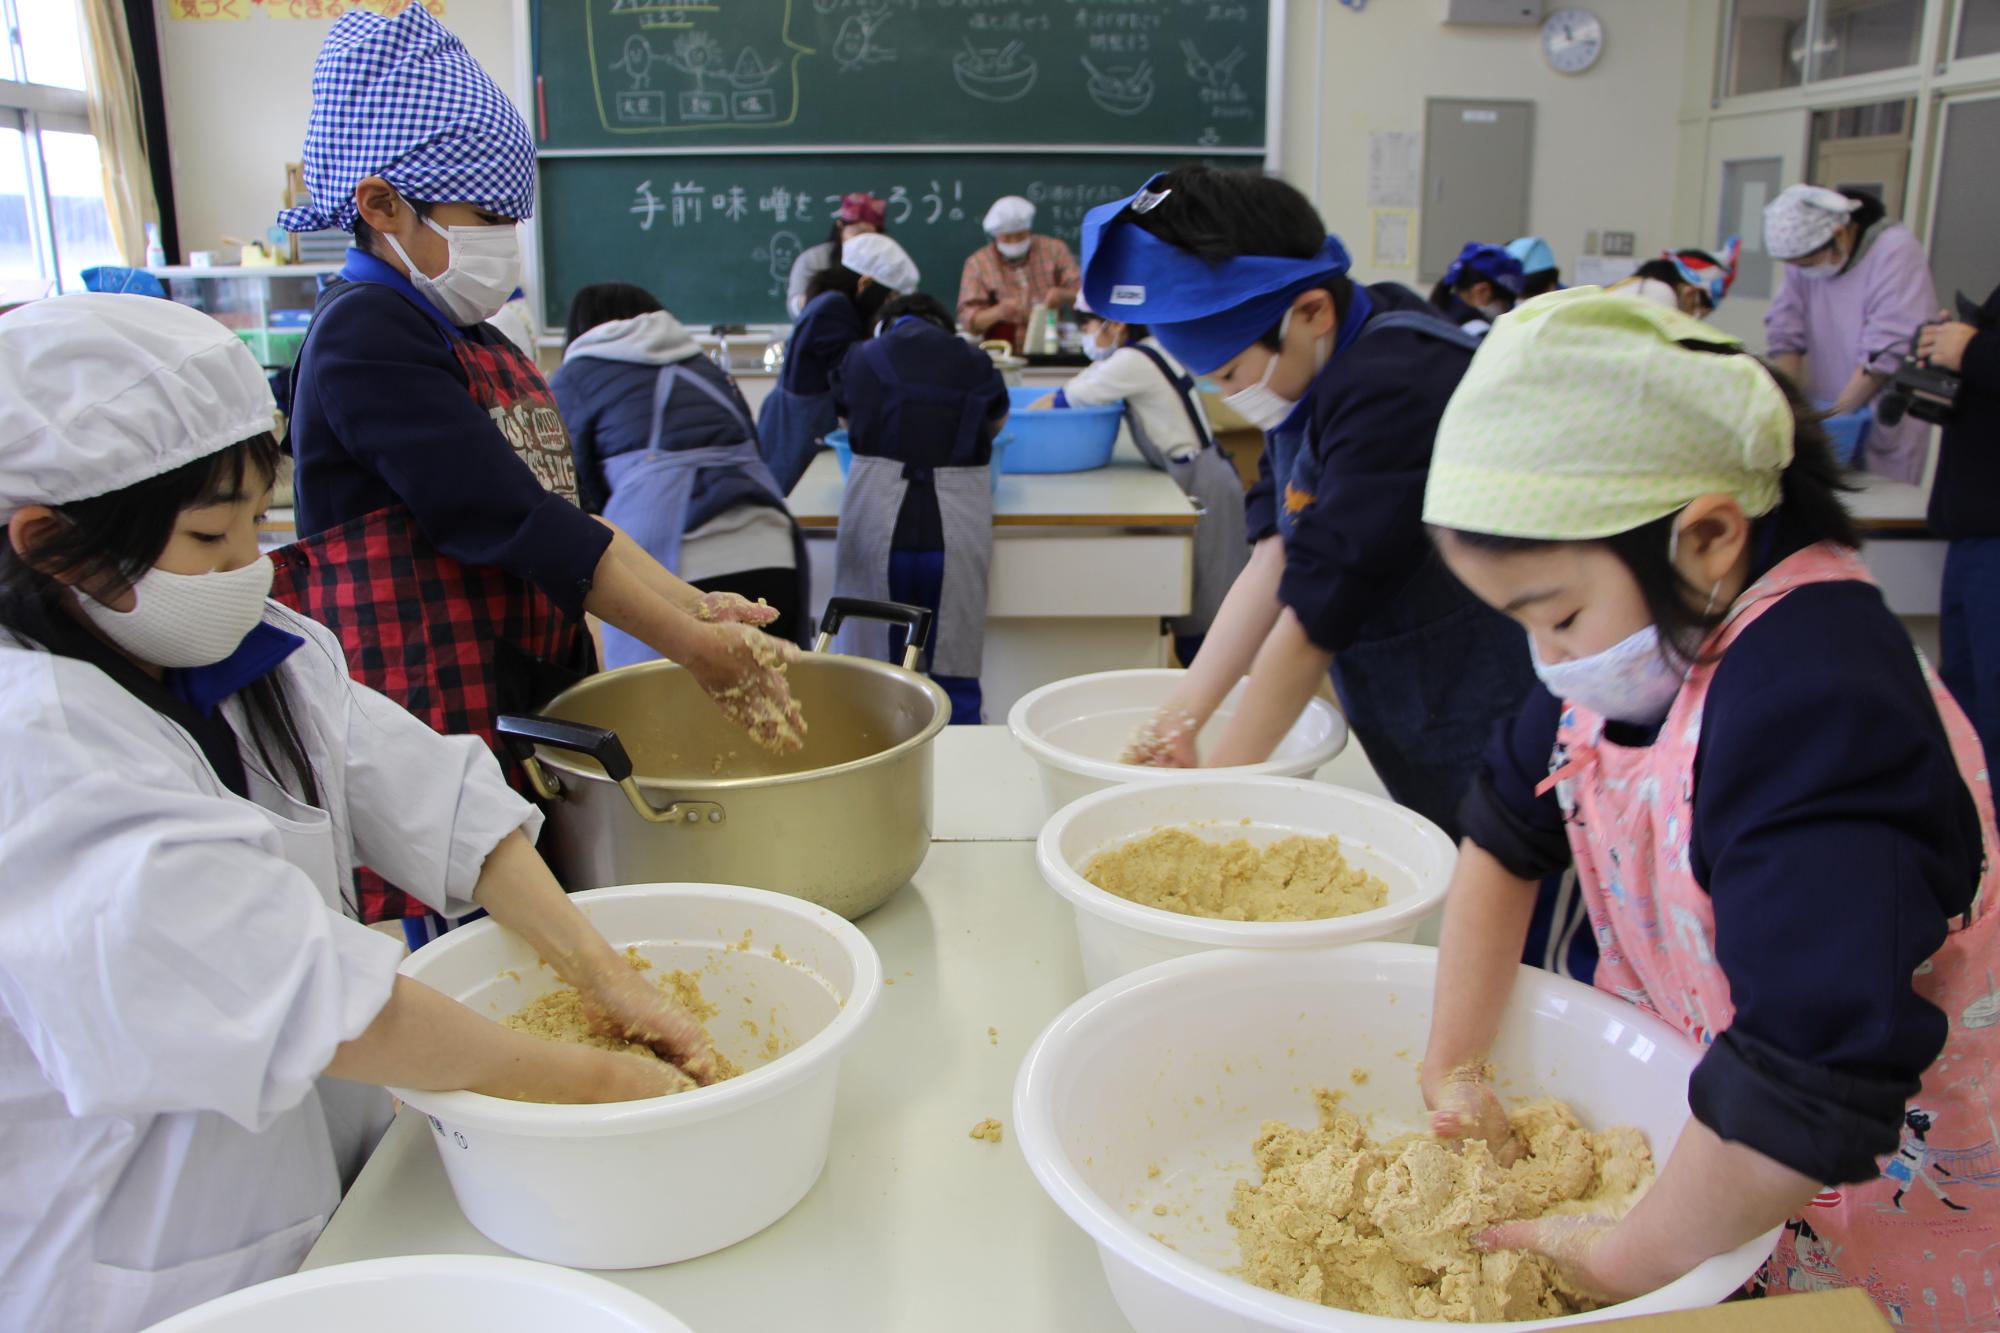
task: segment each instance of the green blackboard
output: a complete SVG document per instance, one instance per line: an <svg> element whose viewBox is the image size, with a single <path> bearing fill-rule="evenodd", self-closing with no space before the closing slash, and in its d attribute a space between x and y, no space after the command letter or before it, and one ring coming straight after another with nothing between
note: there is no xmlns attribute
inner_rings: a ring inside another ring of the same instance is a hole
<svg viewBox="0 0 2000 1333"><path fill-rule="evenodd" d="M1076 249L1083 217L1090 207L1129 195L1152 173L1188 160L1170 155L893 154L864 157L757 155L571 157L543 160L539 211L548 327L562 328L569 300L581 285L623 280L644 285L691 327L720 322L787 322L783 296L791 264L801 248L826 240L833 206L844 191L869 190L888 201L888 231L911 253L921 272L923 289L954 306L965 257L986 241L979 224L990 201L1003 194L1022 194L1038 202L1037 231L1061 237Z"/></svg>
<svg viewBox="0 0 2000 1333"><path fill-rule="evenodd" d="M887 146L1015 147L1116 146L1222 151L1264 147L1268 13L1265 0L531 0L538 128L542 150L809 147L848 150Z"/></svg>

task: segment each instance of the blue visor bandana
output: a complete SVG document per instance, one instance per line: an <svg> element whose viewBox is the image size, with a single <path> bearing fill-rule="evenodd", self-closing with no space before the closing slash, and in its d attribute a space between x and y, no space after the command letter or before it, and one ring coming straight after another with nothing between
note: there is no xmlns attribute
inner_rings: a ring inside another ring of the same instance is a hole
<svg viewBox="0 0 2000 1333"><path fill-rule="evenodd" d="M1213 264L1161 240L1134 223L1133 216L1170 203L1171 190L1158 189L1163 177L1156 176L1131 197L1090 210L1082 227L1083 292L1090 309L1105 319L1144 324L1171 354L1198 375L1211 373L1240 354L1277 325L1298 294L1348 271L1352 261L1339 239L1329 234L1317 254L1304 259L1246 254Z"/></svg>
<svg viewBox="0 0 2000 1333"><path fill-rule="evenodd" d="M1507 252L1520 263L1524 274L1532 274L1557 269L1558 262L1551 246L1541 237L1531 236L1517 239L1506 247Z"/></svg>
<svg viewBox="0 0 2000 1333"><path fill-rule="evenodd" d="M534 144L516 108L460 42L420 4L411 4L393 19L362 11L348 13L332 26L317 58L312 84L313 104L302 156L305 182L313 202L281 212L277 221L289 231L352 230L358 214L352 196L361 179L380 174L407 200L428 203L466 203L516 220L532 216L535 178Z"/></svg>
<svg viewBox="0 0 2000 1333"><path fill-rule="evenodd" d="M1465 246L1443 275L1444 285L1454 290L1469 276L1474 279L1485 279L1516 297L1520 296L1524 283L1523 262L1501 247L1474 242Z"/></svg>

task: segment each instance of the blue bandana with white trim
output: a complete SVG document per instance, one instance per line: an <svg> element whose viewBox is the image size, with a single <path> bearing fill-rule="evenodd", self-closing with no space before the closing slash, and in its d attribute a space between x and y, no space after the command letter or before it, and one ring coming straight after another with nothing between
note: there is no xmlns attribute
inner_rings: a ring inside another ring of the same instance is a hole
<svg viewBox="0 0 2000 1333"><path fill-rule="evenodd" d="M535 180L534 143L516 107L461 43L421 4L411 4L393 19L365 11L350 12L333 25L321 49L312 78L313 105L301 159L312 203L280 212L278 222L289 231L353 230L357 214L352 194L360 181L373 174L384 177L406 200L429 203L465 203L519 220L532 216Z"/></svg>

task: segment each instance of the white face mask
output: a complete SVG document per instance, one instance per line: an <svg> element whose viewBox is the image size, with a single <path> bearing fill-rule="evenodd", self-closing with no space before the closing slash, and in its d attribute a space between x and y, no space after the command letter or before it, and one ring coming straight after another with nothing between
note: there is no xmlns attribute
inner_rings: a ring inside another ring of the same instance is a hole
<svg viewBox="0 0 2000 1333"><path fill-rule="evenodd" d="M86 617L107 638L134 657L162 668L188 668L212 665L232 655L261 620L274 578L274 565L268 556L236 570L195 576L175 574L153 567L131 585L136 602L130 612L117 612L78 590L77 600Z"/></svg>
<svg viewBox="0 0 2000 1333"><path fill-rule="evenodd" d="M1685 671L1669 662L1662 650L1657 627L1650 624L1613 646L1592 656L1551 664L1543 662L1530 635L1531 656L1535 672L1556 699L1578 704L1613 721L1644 726L1656 725L1665 718L1684 680Z"/></svg>
<svg viewBox="0 0 2000 1333"><path fill-rule="evenodd" d="M518 224L444 227L426 216L423 223L445 238L448 248L447 266L436 278L425 274L415 265L393 235L383 236L407 269L412 286L461 326L477 325L495 316L519 287L522 265Z"/></svg>
<svg viewBox="0 0 2000 1333"><path fill-rule="evenodd" d="M1011 261L1019 261L1027 256L1032 246L1032 238L1012 242L996 241L995 246L1005 258Z"/></svg>
<svg viewBox="0 0 2000 1333"><path fill-rule="evenodd" d="M1509 311L1509 307L1494 303L1474 307L1489 324L1497 321Z"/></svg>
<svg viewBox="0 0 2000 1333"><path fill-rule="evenodd" d="M1793 265L1794 271L1803 279L1810 281L1825 281L1838 275L1842 269L1842 264L1837 261L1816 265Z"/></svg>
<svg viewBox="0 0 2000 1333"><path fill-rule="evenodd" d="M1094 363L1106 360L1119 349L1119 345L1115 343L1107 345L1099 342L1096 336L1086 337L1083 343L1083 350L1088 359Z"/></svg>
<svg viewBox="0 0 2000 1333"><path fill-rule="evenodd" d="M1297 407L1297 400L1286 398L1268 387L1282 357L1282 347L1292 314L1289 309L1281 322L1279 332L1280 350L1270 357L1265 371L1258 383L1225 396L1223 402L1258 429L1267 432L1282 424ZM1323 338L1315 341L1315 373L1325 365L1328 355Z"/></svg>

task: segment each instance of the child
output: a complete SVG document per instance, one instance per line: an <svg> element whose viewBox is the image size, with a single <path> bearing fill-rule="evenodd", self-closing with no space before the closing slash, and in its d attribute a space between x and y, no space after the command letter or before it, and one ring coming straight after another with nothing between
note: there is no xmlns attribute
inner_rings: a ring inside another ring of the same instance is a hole
<svg viewBox="0 0 2000 1333"><path fill-rule="evenodd" d="M1523 264L1506 248L1469 241L1430 293L1430 303L1447 319L1475 335L1485 333L1500 316L1508 312L1522 297L1524 286Z"/></svg>
<svg viewBox="0 0 2000 1333"><path fill-rule="evenodd" d="M1525 301L1554 290L1561 290L1563 286L1555 253L1547 241L1540 236L1530 236L1517 239L1506 247L1508 253L1521 263L1523 272L1520 300Z"/></svg>
<svg viewBox="0 0 2000 1333"><path fill-rule="evenodd" d="M293 375L291 432L300 541L280 556L276 595L335 631L356 674L447 734L492 735L499 714L530 711L595 666L583 620L586 610L687 667L724 711L768 746L794 745L799 723L766 637L751 631L771 614L723 594L703 605L702 593L665 571L635 543L579 509L572 452L551 394L532 361L488 323L519 283L519 220L533 210L534 148L516 110L457 40L420 4L391 19L357 11L331 27L314 72L314 107L302 159L313 202L279 218L292 231L346 228L356 237L338 280L321 297ZM421 914L372 877L364 884L368 920Z"/></svg>
<svg viewBox="0 0 2000 1333"><path fill-rule="evenodd" d="M326 629L265 597L274 576L256 533L279 460L272 398L260 367L233 332L188 307L137 295L73 295L32 303L0 319L0 526L0 753L0 1171L0 1328L131 1333L230 1290L294 1271L391 1118L384 1084L562 1103L655 1097L685 1083L665 1063L517 1034L398 972L403 945L359 924L349 874L365 860L433 909L459 916L480 906L535 947L618 1030L711 1077L709 1042L689 1014L668 1003L571 906L532 847L542 816L511 790L480 740L442 737L349 674L342 647Z"/></svg>
<svg viewBox="0 0 2000 1333"><path fill-rule="evenodd" d="M1192 610L1171 623L1177 657L1184 666L1193 662L1223 600L1249 558L1244 512L1244 489L1234 465L1214 440L1192 376L1143 326L1099 317L1080 296L1075 304L1082 324L1085 351L1094 364L1049 398L1035 403L1036 409L1124 404L1135 445L1153 467L1166 472L1203 507L1195 538Z"/></svg>
<svg viewBox="0 0 2000 1333"><path fill-rule="evenodd" d="M1788 387L1727 337L1652 303L1580 289L1545 297L1500 323L1483 346L1440 427L1423 513L1453 573L1527 629L1542 684L1494 746L1466 808L1464 848L1446 909L1436 1008L1422 1079L1437 1131L1515 1155L1484 1062L1507 1001L1536 877L1573 862L1602 951L1595 984L1655 1013L1705 1047L1688 1089L1693 1118L1650 1190L1624 1220L1563 1218L1498 1227L1485 1242L1558 1256L1585 1285L1615 1300L1650 1290L1794 1217L1766 1272L1770 1291L1809 1288L1833 1255L1841 1279L1883 1299L1980 1283L1982 1257L2000 1242L2000 1213L1958 1197L1903 1196L1910 1177L1993 1150L1988 1103L2000 1038L1983 1008L1996 941L1989 868L1995 837L1986 768L1974 736L1868 578L1825 441ZM1921 1150L1887 1169L1921 1089ZM1940 1329L1987 1328L1940 1301Z"/></svg>
<svg viewBox="0 0 2000 1333"><path fill-rule="evenodd" d="M794 642L801 636L809 600L803 540L785 505L782 491L759 455L750 410L736 386L650 293L627 283L587 285L574 296L568 315L566 353L549 383L574 445L582 507L620 526L665 567L689 582L769 604L777 613L766 632ZM651 659L659 654L621 630L604 630L604 657L608 668Z"/></svg>
<svg viewBox="0 0 2000 1333"><path fill-rule="evenodd" d="M1350 725L1392 796L1452 832L1459 803L1493 723L1513 713L1534 679L1519 632L1471 596L1438 562L1418 519L1433 431L1477 341L1438 317L1415 293L1390 283L1363 287L1347 279L1348 255L1295 188L1260 174L1193 167L1162 174L1129 199L1091 211L1085 229L1085 299L1104 317L1143 323L1187 369L1214 379L1231 407L1267 433L1259 480L1245 503L1254 551L1227 596L1190 671L1130 753L1137 760L1176 767L1249 765L1266 760L1330 673ZM1250 678L1228 727L1209 755L1197 756L1194 737L1247 671Z"/></svg>
<svg viewBox="0 0 2000 1333"><path fill-rule="evenodd" d="M1721 258L1695 248L1666 251L1659 257L1640 266L1631 277L1606 289L1612 292L1650 300L1697 319L1708 319L1733 285L1741 243L1733 236L1725 246Z"/></svg>
<svg viewBox="0 0 2000 1333"><path fill-rule="evenodd" d="M841 415L847 421L854 455L841 507L835 595L928 606L935 615L928 670L953 700L952 723L977 725L982 719L981 667L992 539L991 446L1009 412L1009 400L1003 380L990 358L955 335L948 310L930 296L919 294L894 300L883 309L877 336L850 349L833 381ZM854 623L844 650L878 658L896 650L881 644L881 628Z"/></svg>
<svg viewBox="0 0 2000 1333"><path fill-rule="evenodd" d="M779 379L759 410L758 426L761 450L771 471L786 495L797 485L825 437L838 423L831 378L850 348L870 336L882 307L897 294L915 291L920 277L917 267L898 243L880 233L862 233L842 245L841 261L817 273L809 288L809 299L789 338Z"/></svg>

